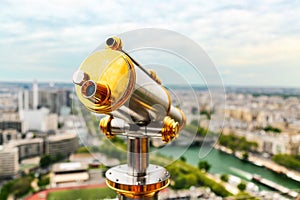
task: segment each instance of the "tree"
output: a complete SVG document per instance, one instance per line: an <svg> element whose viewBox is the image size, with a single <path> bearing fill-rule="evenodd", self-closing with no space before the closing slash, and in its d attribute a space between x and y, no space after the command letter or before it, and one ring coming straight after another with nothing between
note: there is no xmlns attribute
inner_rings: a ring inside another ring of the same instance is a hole
<svg viewBox="0 0 300 200"><path fill-rule="evenodd" d="M295 170L300 171L300 158L299 154L298 156L289 155L285 154L277 154L272 157L272 160L279 164Z"/></svg>
<svg viewBox="0 0 300 200"><path fill-rule="evenodd" d="M174 184L174 189L184 189L186 187L188 180L186 180L186 177L182 175L180 175L175 179Z"/></svg>
<svg viewBox="0 0 300 200"><path fill-rule="evenodd" d="M206 136L206 135L208 131L208 130L200 126L198 126L197 131L197 136L203 137Z"/></svg>
<svg viewBox="0 0 300 200"><path fill-rule="evenodd" d="M186 162L186 158L183 156L181 156L180 159L181 161Z"/></svg>
<svg viewBox="0 0 300 200"><path fill-rule="evenodd" d="M199 161L198 166L198 168L205 171L206 172L208 172L211 167L211 165L206 161Z"/></svg>
<svg viewBox="0 0 300 200"><path fill-rule="evenodd" d="M14 181L10 181L5 184L3 186L0 190L0 200L7 200L8 197L11 191L11 189L14 183Z"/></svg>
<svg viewBox="0 0 300 200"><path fill-rule="evenodd" d="M248 152L243 152L242 156L243 160L248 160L249 156Z"/></svg>
<svg viewBox="0 0 300 200"><path fill-rule="evenodd" d="M41 168L45 168L49 166L53 161L53 159L50 155L46 154L47 155L43 155L40 160L40 166Z"/></svg>
<svg viewBox="0 0 300 200"><path fill-rule="evenodd" d="M54 160L53 161L55 162L63 160L63 159L67 157L65 155L61 153L57 153Z"/></svg>
<svg viewBox="0 0 300 200"><path fill-rule="evenodd" d="M203 110L201 112L200 110L200 115L206 115L207 119L210 120L211 118L211 111Z"/></svg>
<svg viewBox="0 0 300 200"><path fill-rule="evenodd" d="M241 181L237 186L237 187L240 191L244 191L245 190L247 185L246 184L244 181Z"/></svg>
<svg viewBox="0 0 300 200"><path fill-rule="evenodd" d="M81 146L83 147L79 147L76 151L76 153L89 153L89 149L85 146Z"/></svg>
<svg viewBox="0 0 300 200"><path fill-rule="evenodd" d="M33 179L31 176L25 176L27 177L23 177L17 180L16 181L13 185L11 189L11 191L16 195L14 196L20 197L24 196L26 194L30 191L31 187L31 183Z"/></svg>
<svg viewBox="0 0 300 200"><path fill-rule="evenodd" d="M229 178L227 174L222 174L220 178L221 178L222 181L227 182L228 182Z"/></svg>
<svg viewBox="0 0 300 200"><path fill-rule="evenodd" d="M235 134L230 134L228 135L221 135L219 139L219 144L223 146L225 146L229 148L234 151L238 150L247 151L255 151L255 148L256 150L258 146L257 142L253 141L247 141L245 137L240 137L233 135Z"/></svg>
<svg viewBox="0 0 300 200"><path fill-rule="evenodd" d="M41 177L38 181L38 186L40 186L40 187L48 185L50 183L50 179L49 176L43 176L45 177Z"/></svg>
<svg viewBox="0 0 300 200"><path fill-rule="evenodd" d="M281 129L273 127L269 125L267 126L263 129L263 130L267 132L281 133Z"/></svg>

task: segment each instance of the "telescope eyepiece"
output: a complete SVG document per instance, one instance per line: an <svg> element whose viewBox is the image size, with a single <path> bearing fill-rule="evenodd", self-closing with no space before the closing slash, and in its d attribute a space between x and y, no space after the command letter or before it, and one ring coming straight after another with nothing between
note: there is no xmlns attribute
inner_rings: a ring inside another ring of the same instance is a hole
<svg viewBox="0 0 300 200"><path fill-rule="evenodd" d="M122 50L122 42L120 38L116 37L111 37L106 40L106 44L107 48L114 50Z"/></svg>
<svg viewBox="0 0 300 200"><path fill-rule="evenodd" d="M81 92L84 98L91 100L93 103L98 104L102 104L110 99L110 91L109 86L105 85L106 84L97 83L91 80L87 80L89 81L84 82L81 87Z"/></svg>
<svg viewBox="0 0 300 200"><path fill-rule="evenodd" d="M108 38L106 41L107 46L109 46L109 47L114 45L115 41L115 39L113 38Z"/></svg>

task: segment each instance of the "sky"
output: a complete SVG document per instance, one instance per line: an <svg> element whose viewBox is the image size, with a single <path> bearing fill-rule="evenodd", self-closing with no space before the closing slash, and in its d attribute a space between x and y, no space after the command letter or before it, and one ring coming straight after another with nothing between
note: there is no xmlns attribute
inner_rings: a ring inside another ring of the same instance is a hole
<svg viewBox="0 0 300 200"><path fill-rule="evenodd" d="M181 1L177 0L155 1L139 1L59 0L46 1L32 0L0 0L0 81L31 81L35 79L41 81L66 82L70 81L73 73L90 53L109 36L142 28L162 28L177 32L191 39L200 45L215 65L225 85L269 87L267 86L292 87L300 87L300 0L277 0L269 1L265 0L233 1L216 0L208 1Z"/></svg>

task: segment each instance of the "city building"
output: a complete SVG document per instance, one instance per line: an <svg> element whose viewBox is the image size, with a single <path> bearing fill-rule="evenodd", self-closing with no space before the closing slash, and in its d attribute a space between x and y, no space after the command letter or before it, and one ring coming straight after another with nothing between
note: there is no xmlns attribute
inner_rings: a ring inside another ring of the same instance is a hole
<svg viewBox="0 0 300 200"><path fill-rule="evenodd" d="M0 145L2 145L6 143L7 143L12 140L16 140L18 138L19 132L16 131L18 130L12 129L5 129L7 130L0 131Z"/></svg>
<svg viewBox="0 0 300 200"><path fill-rule="evenodd" d="M77 134L73 133L62 133L64 134L59 134L51 136L48 137L45 142L46 144L46 154L48 154L52 156L56 156L59 154L64 156L68 156L72 153L77 150L79 143L78 139Z"/></svg>
<svg viewBox="0 0 300 200"><path fill-rule="evenodd" d="M32 138L34 139L30 139L14 140L9 142L6 146L6 147L11 148L16 148L18 149L18 153L19 161L23 160L24 159L38 156L42 156L44 153L44 142L42 138Z"/></svg>
<svg viewBox="0 0 300 200"><path fill-rule="evenodd" d="M89 179L88 166L88 165L83 163L77 162L72 162L68 163L58 163L53 165L52 169L53 173L51 176L51 187L55 187L60 186L57 184L66 183L75 183L87 181Z"/></svg>
<svg viewBox="0 0 300 200"><path fill-rule="evenodd" d="M230 134L232 133L240 137L245 137L248 141L252 141L257 142L258 146L256 150L261 153L267 153L271 155L280 154L298 155L300 152L300 135L296 134L290 134L285 132L279 133L281 134L275 133L270 133L263 131L250 131L239 129L229 129L225 128L223 134Z"/></svg>
<svg viewBox="0 0 300 200"><path fill-rule="evenodd" d="M61 114L61 109L66 106L67 107L71 107L71 100L70 96L71 92L69 90L57 89L52 89L48 90L40 90L39 93L39 107L45 107L49 108L51 114L52 113Z"/></svg>
<svg viewBox="0 0 300 200"><path fill-rule="evenodd" d="M23 122L20 118L18 114L19 113L11 112L3 112L1 113L0 114L0 130L13 129L17 130L17 131L22 133L26 131L26 127L25 127Z"/></svg>
<svg viewBox="0 0 300 200"><path fill-rule="evenodd" d="M18 91L18 96L17 94L18 102L18 109L19 111L24 110L36 110L42 107L48 108L51 114L52 113L60 114L61 112L62 107L66 106L67 107L71 107L71 93L70 89L66 89L49 87L39 87L37 81L35 80L32 85L32 89L30 90L27 88L23 88Z"/></svg>
<svg viewBox="0 0 300 200"><path fill-rule="evenodd" d="M24 123L26 127L27 130L37 130L46 132L52 130L56 131L57 129L58 122L58 118L57 114L51 114L49 113L49 109L43 107L43 108L35 110L24 110L20 111L20 117Z"/></svg>
<svg viewBox="0 0 300 200"><path fill-rule="evenodd" d="M18 149L16 148L8 148L1 146L0 147L0 177L11 177L17 174L18 170L19 170L18 157Z"/></svg>
<svg viewBox="0 0 300 200"><path fill-rule="evenodd" d="M32 87L33 93L33 110L39 109L38 108L39 99L38 94L38 84L36 80L34 80L33 85L33 89Z"/></svg>
<svg viewBox="0 0 300 200"><path fill-rule="evenodd" d="M44 120L44 130L42 129L44 131L48 131L46 132L52 131L56 132L58 129L58 115L55 113L51 113L47 115Z"/></svg>

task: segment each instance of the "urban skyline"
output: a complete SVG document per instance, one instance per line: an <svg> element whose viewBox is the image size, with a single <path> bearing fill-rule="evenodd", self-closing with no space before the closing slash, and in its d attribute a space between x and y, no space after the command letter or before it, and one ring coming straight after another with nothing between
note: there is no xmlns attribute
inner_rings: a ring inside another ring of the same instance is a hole
<svg viewBox="0 0 300 200"><path fill-rule="evenodd" d="M172 145L158 148L158 153L164 155L171 156L176 160L185 160L191 166L197 166L197 162L208 161L212 166L207 176L217 182L222 180L221 184L233 195L239 195L238 184L246 183L246 191L253 196L263 199L267 196L276 199L285 199L280 193L293 197L299 195L298 191L300 176L299 170L274 159L282 154L291 158L298 155L300 151L299 146L300 139L299 134L300 127L299 114L299 98L288 92L293 90L282 90L282 95L272 95L275 90L268 90L270 95L257 95L235 87L228 91L226 97L226 107L224 107L221 94L216 96L212 104L207 103L211 97L209 91L201 89L189 90L177 88L173 91L180 98L182 103L180 107L185 111L187 122L186 128L179 135ZM37 179L40 181L49 175L43 175L44 167L50 164L43 160L49 156L55 159L51 169L46 172L51 174L47 187L52 189L72 186L81 187L97 187L105 181L101 169L93 169L93 167L98 168L100 163L105 166L111 166L120 163L126 156L125 151L115 152L119 148L106 141L107 146L101 142L101 132L97 130L99 119L94 117L88 112L84 114L82 108L74 106L69 100L71 89L47 86L32 80L30 87L13 87L11 91L7 85L2 85L0 95L1 106L0 121L0 142L1 146L0 153L1 160L4 164L0 170L0 176L17 180L23 179L19 175L24 169L41 174ZM168 191L160 196L161 199L175 198L180 196L203 195L208 199L220 199L219 193L210 187L212 191L198 185L189 179L185 184L195 186L195 193L187 190L175 190L186 186L172 185ZM203 140L203 132L195 137L197 125L210 131L204 145L199 144L199 140ZM32 198L43 193L42 187L34 187L36 194L29 194ZM200 155L203 148L210 153L202 157ZM236 139L244 143L240 145L232 145ZM223 181L221 175L228 175L228 182ZM72 161L68 163L61 159L67 156ZM152 144L162 145L160 139ZM5 184L5 179L1 179L0 184ZM70 175L76 173L76 180ZM268 191L270 187L278 191ZM175 160L169 160L167 166ZM172 175L173 179L176 183L176 176ZM218 140L217 145L205 146L214 144ZM226 159L226 166L222 165ZM51 199L51 195L44 196ZM100 152L94 148L99 147ZM193 99L197 99L198 105ZM277 175L281 173L287 176ZM223 130L222 135L219 130ZM190 145L190 149L185 149ZM267 181L264 186L263 181Z"/></svg>

